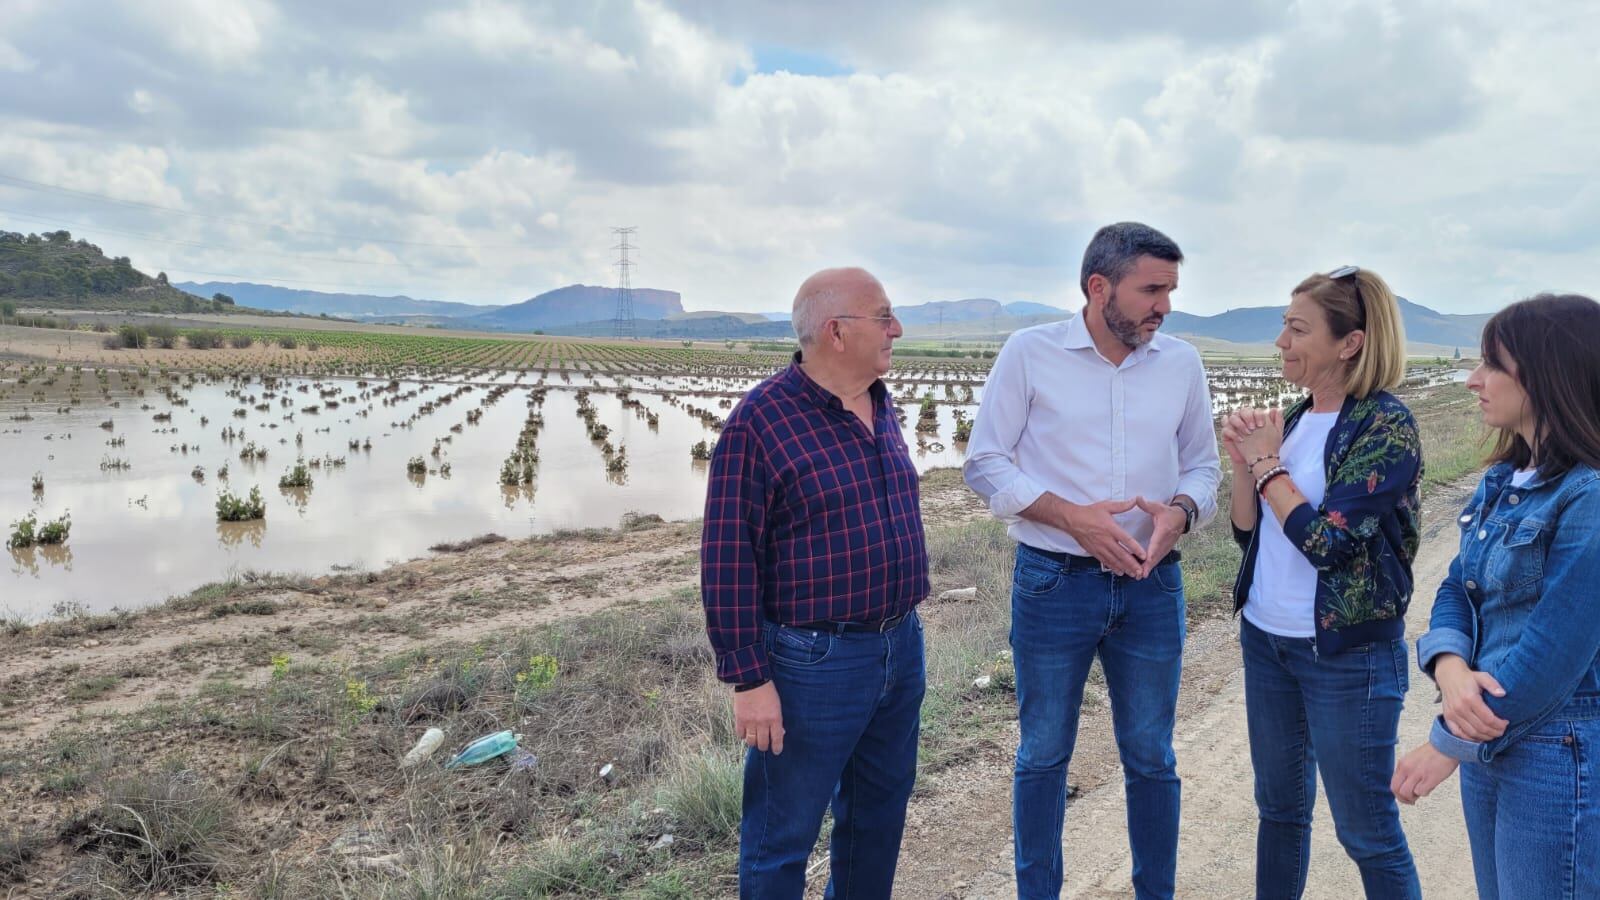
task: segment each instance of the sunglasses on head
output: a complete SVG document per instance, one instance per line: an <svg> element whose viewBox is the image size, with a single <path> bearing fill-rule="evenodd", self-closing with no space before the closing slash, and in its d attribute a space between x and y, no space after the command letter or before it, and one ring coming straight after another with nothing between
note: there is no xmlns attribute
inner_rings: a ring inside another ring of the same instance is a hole
<svg viewBox="0 0 1600 900"><path fill-rule="evenodd" d="M1359 266L1345 265L1327 273L1326 277L1334 280L1338 280L1355 276L1361 271ZM1352 286L1361 316L1361 322L1365 323L1366 309L1364 298L1361 292L1359 279L1352 281Z"/></svg>

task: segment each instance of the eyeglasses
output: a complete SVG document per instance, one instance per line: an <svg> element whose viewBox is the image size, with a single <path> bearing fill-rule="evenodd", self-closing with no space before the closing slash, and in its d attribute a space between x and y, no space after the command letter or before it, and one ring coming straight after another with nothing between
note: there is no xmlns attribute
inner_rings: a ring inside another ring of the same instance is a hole
<svg viewBox="0 0 1600 900"><path fill-rule="evenodd" d="M896 320L896 316L892 313L886 316L843 315L832 316L831 319L857 319L875 321L879 322L882 327L888 327L890 323Z"/></svg>
<svg viewBox="0 0 1600 900"><path fill-rule="evenodd" d="M1353 277L1361 271L1360 267L1352 265L1345 265L1327 273L1327 277L1333 280L1339 280ZM1361 317L1361 322L1365 324L1366 310L1364 299L1361 292L1359 279L1352 280L1352 286Z"/></svg>

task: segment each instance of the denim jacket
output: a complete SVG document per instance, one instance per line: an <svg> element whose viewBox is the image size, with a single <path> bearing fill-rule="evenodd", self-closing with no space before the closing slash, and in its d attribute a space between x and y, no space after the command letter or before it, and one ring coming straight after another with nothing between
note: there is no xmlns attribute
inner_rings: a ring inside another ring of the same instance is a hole
<svg viewBox="0 0 1600 900"><path fill-rule="evenodd" d="M1282 531L1317 571L1314 648L1320 656L1372 641L1403 639L1405 615L1413 588L1412 565L1420 544L1420 486L1422 464L1419 432L1410 410L1389 392L1378 391L1361 400L1347 396L1325 446L1326 495L1319 509L1305 502L1288 514ZM1234 593L1235 614L1240 613L1248 599L1258 553L1259 522L1250 532L1234 528L1234 537L1244 551ZM1291 432L1311 403L1309 396L1293 406L1285 415L1285 435Z"/></svg>
<svg viewBox="0 0 1600 900"><path fill-rule="evenodd" d="M1418 663L1429 676L1440 653L1459 654L1473 669L1491 674L1505 690L1505 697L1481 696L1492 711L1510 723L1502 736L1488 742L1476 742L1455 737L1439 717L1429 738L1436 748L1458 759L1486 762L1550 718L1600 718L1600 478L1600 472L1580 463L1559 479L1547 480L1537 474L1521 488L1511 485L1512 464L1503 462L1489 468L1460 518L1460 549L1438 591L1428 631L1418 642Z"/></svg>

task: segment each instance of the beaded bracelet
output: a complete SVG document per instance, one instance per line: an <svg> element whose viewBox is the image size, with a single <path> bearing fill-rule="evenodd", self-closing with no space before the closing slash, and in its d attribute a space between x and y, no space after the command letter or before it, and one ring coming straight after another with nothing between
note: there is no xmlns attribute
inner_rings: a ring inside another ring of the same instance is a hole
<svg viewBox="0 0 1600 900"><path fill-rule="evenodd" d="M1255 490L1258 495L1264 495L1264 490L1269 482L1280 475L1285 475L1289 474L1288 469L1280 465L1270 469L1257 479Z"/></svg>
<svg viewBox="0 0 1600 900"><path fill-rule="evenodd" d="M1278 460L1281 458L1276 454L1266 454L1257 457L1251 461L1246 468L1253 471L1254 466L1268 459L1274 460Z"/></svg>

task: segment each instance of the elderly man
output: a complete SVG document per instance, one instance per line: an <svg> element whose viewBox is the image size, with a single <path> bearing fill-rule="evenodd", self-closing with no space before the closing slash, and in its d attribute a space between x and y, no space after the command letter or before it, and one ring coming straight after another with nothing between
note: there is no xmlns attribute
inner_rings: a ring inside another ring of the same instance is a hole
<svg viewBox="0 0 1600 900"><path fill-rule="evenodd" d="M1172 745L1185 623L1183 584L1174 546L1180 535L1214 516L1220 466L1204 369L1195 347L1157 332L1170 307L1183 254L1167 236L1138 222L1100 228L1085 252L1079 281L1087 304L1075 319L1023 329L1006 341L987 381L969 445L964 477L1018 541L1013 583L1011 632L1021 735L1014 773L1014 843L1018 896L1027 900L1059 897L1063 879L1062 838L1067 768L1074 745L1085 679L1096 656L1103 667L1124 776L1135 895L1142 900L1173 897L1181 790Z"/></svg>
<svg viewBox="0 0 1600 900"><path fill-rule="evenodd" d="M830 799L834 813L828 897L886 898L891 893L907 803L915 777L920 708L925 682L922 627L914 609L930 590L917 477L882 377L891 365L892 343L903 332L880 282L861 269L832 269L807 278L795 298L792 321L802 347L788 367L756 386L731 413L711 460L702 549L702 596L719 678L733 686L734 729L747 745L740 847L740 894L747 898L801 898L805 867Z"/></svg>

